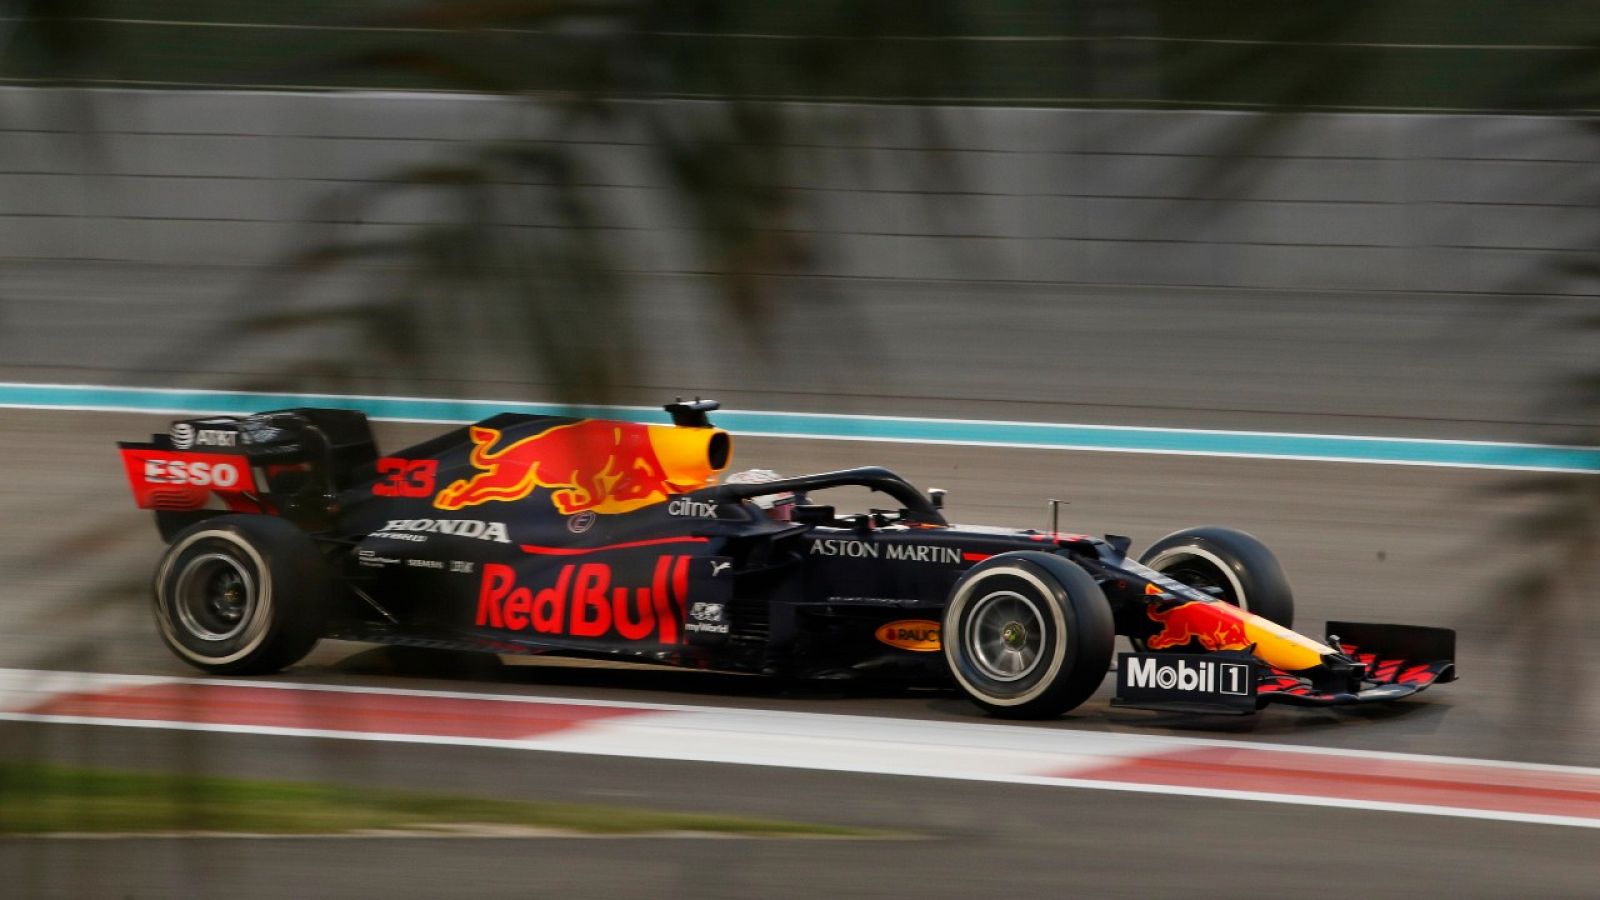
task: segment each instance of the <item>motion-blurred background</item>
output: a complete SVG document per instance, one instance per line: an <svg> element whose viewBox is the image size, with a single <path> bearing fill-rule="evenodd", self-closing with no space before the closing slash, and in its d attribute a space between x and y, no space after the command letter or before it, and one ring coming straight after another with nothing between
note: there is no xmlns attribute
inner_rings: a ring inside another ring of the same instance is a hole
<svg viewBox="0 0 1600 900"><path fill-rule="evenodd" d="M1462 423L1414 427L1459 436L1549 438L1584 415L1536 410L1535 393L1588 350L1534 327L1595 291L1595 132L1580 114L1597 106L1596 19L1591 2L1221 3L1194 2L640 3L43 0L8 4L4 27L0 253L7 261L0 375L22 379L285 387L655 402L674 390L713 390L733 405L880 412L1000 403L1006 416L1127 418L1142 424L1228 421L1294 430L1306 415L1353 416L1349 431L1389 418Z"/></svg>
<svg viewBox="0 0 1600 900"><path fill-rule="evenodd" d="M539 0L11 0L0 16L0 381L647 404L696 393L736 408L1594 445L1600 442L1600 218L1600 5L1593 0L1340 2L1157 0L842 2L543 2ZM1179 526L1215 520L1247 527L1281 550L1313 622L1332 614L1457 625L1482 663L1450 702L1484 706L1402 729L1412 749L1594 764L1594 566L1600 493L1594 477L1050 453L749 442L742 461L792 469L884 461L948 488L963 521L1036 524L1041 496L1074 496L1074 527L1128 531L1146 542ZM0 496L0 666L171 672L142 605L155 534L123 497L108 443L162 427L149 417L5 411L1 441L12 483ZM43 737L0 731L9 755L49 755L106 737Z"/></svg>

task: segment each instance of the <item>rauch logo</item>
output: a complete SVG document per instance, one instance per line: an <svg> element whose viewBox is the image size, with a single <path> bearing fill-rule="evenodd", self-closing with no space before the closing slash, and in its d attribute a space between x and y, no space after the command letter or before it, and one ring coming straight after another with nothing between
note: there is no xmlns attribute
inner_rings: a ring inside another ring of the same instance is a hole
<svg viewBox="0 0 1600 900"><path fill-rule="evenodd" d="M880 626L874 634L880 642L902 649L917 652L933 652L941 649L939 623L928 620L899 620Z"/></svg>

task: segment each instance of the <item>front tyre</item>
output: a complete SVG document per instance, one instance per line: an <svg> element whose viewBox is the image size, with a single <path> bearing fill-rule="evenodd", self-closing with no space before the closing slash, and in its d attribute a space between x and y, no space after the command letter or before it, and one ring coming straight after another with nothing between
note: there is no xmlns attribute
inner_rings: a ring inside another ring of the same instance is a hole
<svg viewBox="0 0 1600 900"><path fill-rule="evenodd" d="M1294 599L1287 577L1275 556L1260 540L1243 531L1217 526L1208 526L1183 530L1164 537L1148 548L1140 558L1142 564L1193 587L1218 589L1225 601L1286 628L1293 628Z"/></svg>
<svg viewBox="0 0 1600 900"><path fill-rule="evenodd" d="M259 515L225 515L199 522L176 535L157 568L154 584L154 613L163 640L180 659L204 671L220 674L264 674L278 671L303 659L320 637L332 594L332 581L324 559L308 535L285 520Z"/></svg>
<svg viewBox="0 0 1600 900"><path fill-rule="evenodd" d="M944 656L954 678L975 705L998 717L1036 719L1058 716L1082 704L1100 685L1110 665L1114 639L1114 624L1110 607L1100 587L1086 571L1067 560L1045 553L1024 551L997 555L973 567L956 583L943 618L941 634Z"/></svg>

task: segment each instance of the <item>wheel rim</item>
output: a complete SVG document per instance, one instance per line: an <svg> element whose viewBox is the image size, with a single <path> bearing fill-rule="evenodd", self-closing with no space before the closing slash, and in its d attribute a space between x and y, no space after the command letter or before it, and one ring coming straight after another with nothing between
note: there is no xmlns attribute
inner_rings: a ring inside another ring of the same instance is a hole
<svg viewBox="0 0 1600 900"><path fill-rule="evenodd" d="M963 638L975 666L985 677L1002 682L1014 682L1026 678L1038 667L1043 656L1046 628L1043 616L1037 605L1027 597L1014 591L996 591L978 600L966 621Z"/></svg>
<svg viewBox="0 0 1600 900"><path fill-rule="evenodd" d="M251 622L258 604L258 595L253 578L241 562L228 555L220 553L206 553L189 560L179 574L173 592L173 607L183 628L198 639L215 642L228 640L242 633Z"/></svg>

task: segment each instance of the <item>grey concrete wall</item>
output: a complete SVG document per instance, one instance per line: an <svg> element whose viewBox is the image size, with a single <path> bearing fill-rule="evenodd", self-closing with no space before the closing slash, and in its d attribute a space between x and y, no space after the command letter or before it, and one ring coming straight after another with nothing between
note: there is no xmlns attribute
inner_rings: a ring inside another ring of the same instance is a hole
<svg viewBox="0 0 1600 900"><path fill-rule="evenodd" d="M788 227L812 234L821 250L821 274L853 277L1342 290L1595 293L1597 286L1562 267L1600 247L1600 130L1572 120L1526 117L1336 114L1307 116L1272 130L1258 114L967 108L938 110L933 138L922 110L888 107L805 107L799 111L835 126L780 183L799 203ZM702 273L718 264L699 257L682 213L639 135L622 131L571 133L537 110L499 99L420 95L138 92L13 89L0 92L0 258L251 266L271 263L308 241L306 222L330 218L325 201L339 191L381 185L407 166L458 159L477 140L577 141L608 238L629 270ZM366 209L346 233L382 239L454 213L426 192L411 192ZM561 220L535 203L519 207L507 224L556 227ZM684 102L674 115L715 115L714 107Z"/></svg>

